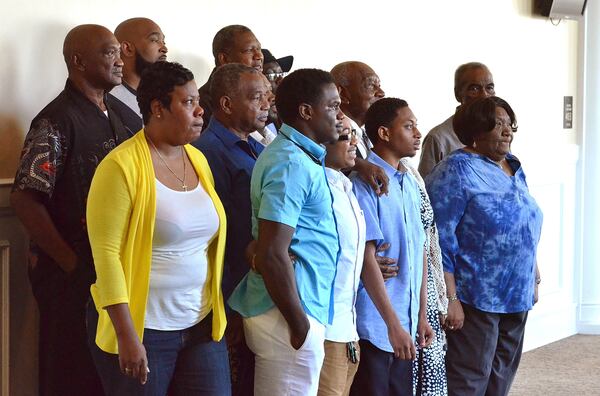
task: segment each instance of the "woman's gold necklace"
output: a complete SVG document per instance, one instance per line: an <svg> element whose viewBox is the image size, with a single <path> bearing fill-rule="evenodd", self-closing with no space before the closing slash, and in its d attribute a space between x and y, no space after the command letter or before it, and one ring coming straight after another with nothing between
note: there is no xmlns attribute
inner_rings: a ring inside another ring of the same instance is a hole
<svg viewBox="0 0 600 396"><path fill-rule="evenodd" d="M181 178L170 168L149 136L146 136L161 161L176 179L182 184L181 187L185 193L188 187L185 183L186 175L186 165L183 146L180 146L183 166L183 179Z"/></svg>

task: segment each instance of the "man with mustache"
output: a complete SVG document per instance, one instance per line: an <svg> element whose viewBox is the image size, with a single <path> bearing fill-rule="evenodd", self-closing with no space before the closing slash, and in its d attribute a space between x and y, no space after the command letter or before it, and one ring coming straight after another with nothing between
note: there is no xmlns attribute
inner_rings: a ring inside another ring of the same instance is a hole
<svg viewBox="0 0 600 396"><path fill-rule="evenodd" d="M122 82L123 63L120 58L120 45L112 32L100 25L80 25L70 30L64 41L63 52L68 72L68 77L64 90L33 119L25 140L20 164L15 177L11 199L11 205L30 235L29 274L33 293L39 306L39 390L41 395L103 395L102 388L89 352L85 324L85 308L90 296L89 289L96 277L86 228L85 207L90 184L97 165L111 150L126 139L128 135L119 117L113 110L114 100L104 94Z"/></svg>
<svg viewBox="0 0 600 396"><path fill-rule="evenodd" d="M219 30L214 37L212 45L212 50L215 62L215 67L205 84L199 88L200 100L200 104L204 111L204 128L208 128L213 109L211 90L211 85L212 77L219 66L231 63L240 63L253 68L262 73L264 56L261 51L261 44L249 28L242 25L229 25Z"/></svg>
<svg viewBox="0 0 600 396"><path fill-rule="evenodd" d="M121 58L123 62L123 76L122 83L111 90L110 95L118 99L116 109L120 114L125 124L133 135L142 128L142 117L137 100L137 90L141 77L142 72L150 65L158 61L166 61L168 50L165 43L165 37L160 27L153 20L138 17L125 20L117 26L114 33L121 46Z"/></svg>
<svg viewBox="0 0 600 396"><path fill-rule="evenodd" d="M250 181L256 160L265 147L249 135L253 132L263 128L268 119L268 112L272 95L270 84L257 69L237 63L220 66L212 76L211 99L214 105L213 112L208 127L194 145L203 152L210 166L215 182L215 188L224 207L228 219L224 270L222 288L226 300L249 269L244 253L248 244L252 241L251 226ZM253 395L254 357L244 342L242 322L239 314L229 310L226 336L230 353L233 395Z"/></svg>

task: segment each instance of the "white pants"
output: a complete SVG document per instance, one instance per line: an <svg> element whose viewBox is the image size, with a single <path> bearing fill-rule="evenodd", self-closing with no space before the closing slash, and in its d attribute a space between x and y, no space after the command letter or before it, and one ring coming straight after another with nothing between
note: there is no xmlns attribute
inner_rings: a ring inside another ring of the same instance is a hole
<svg viewBox="0 0 600 396"><path fill-rule="evenodd" d="M291 346L289 326L277 308L273 308L265 313L254 317L244 318L243 322L247 346L256 354L254 396L290 396L295 395L302 396L317 395L319 377L324 357L324 339L325 327L309 315L310 328L303 345L297 351Z"/></svg>

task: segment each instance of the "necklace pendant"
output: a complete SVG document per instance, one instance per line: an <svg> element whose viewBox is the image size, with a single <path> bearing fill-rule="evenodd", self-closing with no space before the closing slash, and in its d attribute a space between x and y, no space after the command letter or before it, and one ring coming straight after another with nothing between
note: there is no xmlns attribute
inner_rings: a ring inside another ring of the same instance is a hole
<svg viewBox="0 0 600 396"><path fill-rule="evenodd" d="M187 185L183 184L182 187L183 191L186 192L188 191L188 189Z"/></svg>

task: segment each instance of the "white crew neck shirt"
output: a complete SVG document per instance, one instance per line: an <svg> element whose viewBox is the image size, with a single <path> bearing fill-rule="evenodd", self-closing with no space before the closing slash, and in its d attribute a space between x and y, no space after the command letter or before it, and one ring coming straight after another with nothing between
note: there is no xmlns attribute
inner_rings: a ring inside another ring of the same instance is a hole
<svg viewBox="0 0 600 396"><path fill-rule="evenodd" d="M218 214L210 197L200 183L191 191L183 192L172 190L156 179L156 213L153 239L150 281L145 320L145 328L160 330L183 330L200 322L212 309L210 284L212 275L207 260L207 250L210 243L217 233L219 226Z"/></svg>

